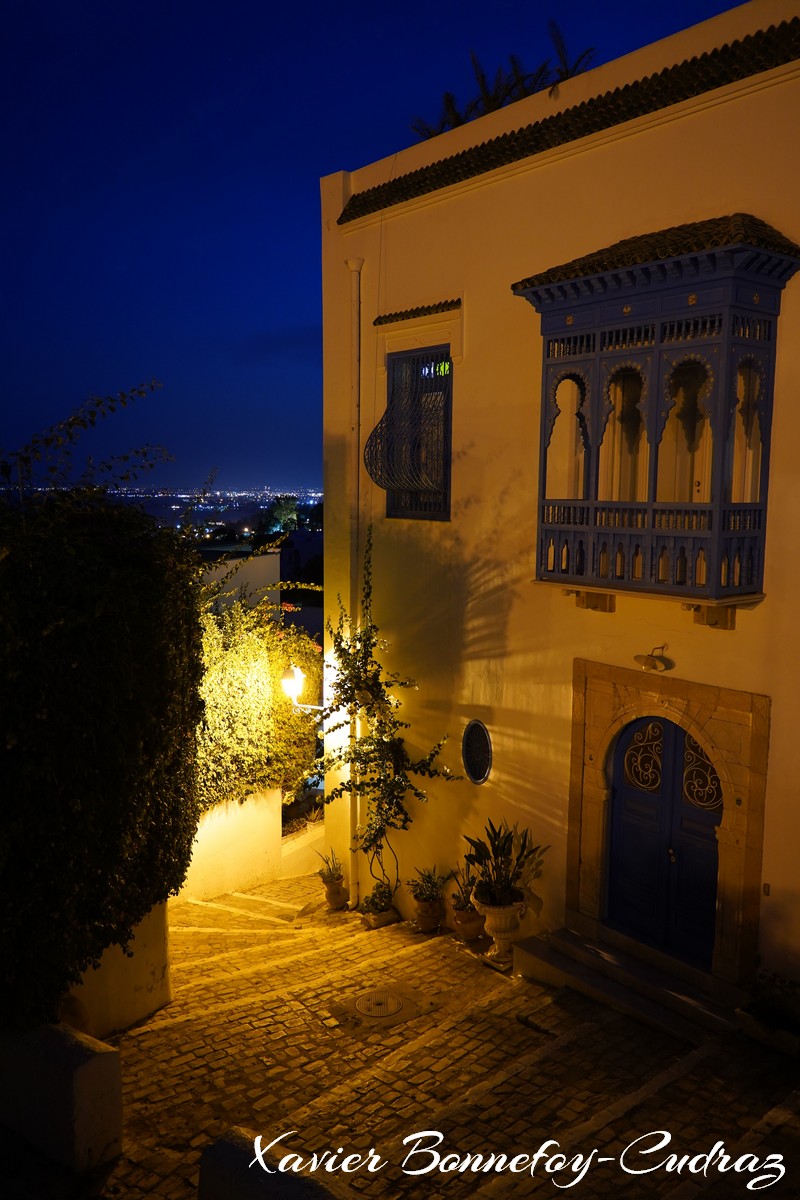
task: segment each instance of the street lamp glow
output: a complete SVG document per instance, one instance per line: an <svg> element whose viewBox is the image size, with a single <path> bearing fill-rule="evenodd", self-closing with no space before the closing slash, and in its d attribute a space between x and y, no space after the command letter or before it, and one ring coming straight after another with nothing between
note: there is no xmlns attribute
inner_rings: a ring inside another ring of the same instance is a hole
<svg viewBox="0 0 800 1200"><path fill-rule="evenodd" d="M284 672L281 678L281 685L287 697L291 700L294 707L304 712L320 712L324 711L324 706L318 705L299 704L299 697L302 692L305 682L305 673L295 665L290 665Z"/></svg>
<svg viewBox="0 0 800 1200"><path fill-rule="evenodd" d="M284 672L281 679L281 684L284 692L291 701L296 705L302 692L305 681L305 676L301 669L294 665L290 665Z"/></svg>

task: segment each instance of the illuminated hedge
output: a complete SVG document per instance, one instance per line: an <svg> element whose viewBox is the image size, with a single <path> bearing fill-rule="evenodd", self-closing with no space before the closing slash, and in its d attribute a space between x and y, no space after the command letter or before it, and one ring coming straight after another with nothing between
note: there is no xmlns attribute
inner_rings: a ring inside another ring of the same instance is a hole
<svg viewBox="0 0 800 1200"><path fill-rule="evenodd" d="M313 773L316 747L316 721L293 707L281 688L281 676L292 663L306 674L306 700L318 704L322 674L321 649L302 628L284 624L281 606L264 601L252 607L246 600L237 599L217 612L209 610L203 616L203 654L205 671L202 686L204 717L198 733L198 798L203 811L223 802L243 802L250 793L267 788L281 788L286 803L294 799L304 777Z"/></svg>

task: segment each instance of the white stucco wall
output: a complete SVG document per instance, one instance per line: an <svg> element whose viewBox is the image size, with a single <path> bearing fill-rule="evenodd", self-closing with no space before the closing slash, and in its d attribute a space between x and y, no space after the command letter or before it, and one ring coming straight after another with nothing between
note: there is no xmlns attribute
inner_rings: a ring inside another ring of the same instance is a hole
<svg viewBox="0 0 800 1200"><path fill-rule="evenodd" d="M613 615L581 610L555 586L534 582L542 351L539 316L510 290L512 282L633 236L736 212L751 213L800 243L800 159L792 152L800 103L800 67L793 63L343 225L336 224L348 195L415 169L764 26L799 15L797 2L756 1L561 86L558 98L540 95L374 165L322 180L325 399L326 593L356 602L350 583L351 547L374 525L374 615L390 644L386 667L417 679L421 689L402 696L412 752L450 732L445 761L459 770L461 733L470 718L481 718L493 736L494 768L485 785L431 783L429 804L413 806L414 824L396 839L403 879L417 866L453 864L464 848L462 833L479 833L487 816L517 821L552 846L541 883L544 924L557 927L563 917L571 730L572 666L575 657L631 667L635 656L666 642L678 677L765 694L772 702L763 863L760 948L764 962L800 974L800 888L796 866L795 742L800 705L795 677L800 648L796 616L800 558L793 550L800 513L795 464L800 435L800 275L784 290L778 332L764 603L738 612L735 631L720 631L696 625L679 602L620 595ZM384 496L362 469L363 444L385 409L387 350L411 347L448 341L454 361L451 521L386 520ZM462 311L376 330L373 317L460 297ZM327 818L329 840L345 851L352 816L343 804ZM353 266L360 259L360 361L353 374ZM353 454L350 429L360 426L360 445Z"/></svg>
<svg viewBox="0 0 800 1200"><path fill-rule="evenodd" d="M280 877L281 871L281 824L282 798L278 788L252 795L242 805L234 803L219 805L202 815L193 847L191 863L180 895L181 899L209 899L233 891L243 891Z"/></svg>
<svg viewBox="0 0 800 1200"><path fill-rule="evenodd" d="M274 603L280 603L280 591L274 587L281 579L281 567L280 552L276 550L261 554L251 558L233 557L227 561L209 563L204 573L207 583L220 583L223 587L223 598L229 602L237 597L240 589L245 589L248 595L255 601L267 598ZM225 578L230 574L230 579Z"/></svg>

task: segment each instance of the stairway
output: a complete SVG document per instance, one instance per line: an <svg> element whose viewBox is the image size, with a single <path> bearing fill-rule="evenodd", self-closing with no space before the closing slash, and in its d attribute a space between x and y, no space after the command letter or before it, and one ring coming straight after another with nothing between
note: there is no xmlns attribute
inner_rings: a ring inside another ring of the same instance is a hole
<svg viewBox="0 0 800 1200"><path fill-rule="evenodd" d="M613 946L593 942L566 928L540 936L532 936L514 945L514 974L553 986L567 986L595 1000L662 1030L698 1043L712 1033L729 1033L737 1029L733 1011L725 1008L684 981Z"/></svg>

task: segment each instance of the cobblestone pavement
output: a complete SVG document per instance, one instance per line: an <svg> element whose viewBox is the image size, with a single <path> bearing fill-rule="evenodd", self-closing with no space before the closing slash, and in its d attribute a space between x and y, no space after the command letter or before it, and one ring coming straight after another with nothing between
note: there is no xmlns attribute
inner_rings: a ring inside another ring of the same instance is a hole
<svg viewBox="0 0 800 1200"><path fill-rule="evenodd" d="M451 935L421 935L407 922L368 932L355 914L326 912L321 884L314 876L272 884L209 902L171 902L170 933L174 1000L167 1008L119 1038L125 1107L125 1154L102 1179L71 1187L61 1173L25 1161L18 1146L0 1144L7 1195L32 1200L72 1200L89 1195L109 1200L195 1200L200 1152L234 1124L250 1129L269 1142L283 1133L287 1153L375 1151L387 1165L380 1170L317 1175L336 1197L364 1196L364 1200L502 1200L506 1197L558 1197L565 1184L578 1200L615 1197L723 1200L749 1196L747 1165L770 1154L783 1154L787 1176L765 1192L782 1200L800 1197L800 1071L798 1064L738 1036L710 1037L698 1046L661 1033L571 992L532 984L491 971ZM533 1154L544 1141L555 1139L569 1159L595 1151L585 1174L559 1166L554 1145L534 1174L450 1169L410 1174L435 1162L432 1134L427 1153L402 1140L425 1130L441 1132L440 1166L454 1166L468 1154ZM648 1174L626 1175L619 1163L624 1147L654 1129L671 1132L672 1144L659 1153L625 1159L633 1169L660 1164L670 1155L701 1155L720 1141L741 1170L700 1174L661 1168ZM395 1015L371 1016L362 997L379 989L377 1013L403 1002ZM255 1166L269 1198L272 1178Z"/></svg>

